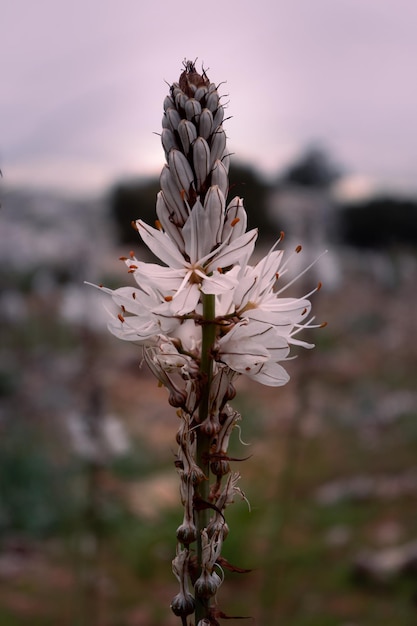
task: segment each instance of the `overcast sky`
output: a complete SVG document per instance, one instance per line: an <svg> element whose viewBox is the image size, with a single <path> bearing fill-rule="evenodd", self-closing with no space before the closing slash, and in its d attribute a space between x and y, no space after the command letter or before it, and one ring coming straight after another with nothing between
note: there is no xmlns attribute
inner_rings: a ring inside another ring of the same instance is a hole
<svg viewBox="0 0 417 626"><path fill-rule="evenodd" d="M276 173L311 143L320 143L345 170L352 189L365 189L369 186L417 190L417 0L225 0L207 3L187 0L35 0L1 0L0 161L4 183L47 186L78 192L101 190L116 179L158 173L164 161L158 135L161 125L162 103L170 82L178 80L184 58L197 59L197 68L203 63L212 82L223 83L221 92L228 95L230 120L225 125L235 160L247 160L268 174Z"/></svg>

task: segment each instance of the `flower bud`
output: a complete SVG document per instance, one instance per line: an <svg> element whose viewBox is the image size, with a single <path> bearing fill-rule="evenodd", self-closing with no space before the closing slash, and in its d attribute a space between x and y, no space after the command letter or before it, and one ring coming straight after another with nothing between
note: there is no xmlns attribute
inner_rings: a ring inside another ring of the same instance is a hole
<svg viewBox="0 0 417 626"><path fill-rule="evenodd" d="M202 110L199 120L199 132L200 136L207 140L212 133L213 125L213 115L211 111L207 108Z"/></svg>
<svg viewBox="0 0 417 626"><path fill-rule="evenodd" d="M181 121L178 127L178 132L183 147L184 153L188 155L191 146L197 137L197 131L195 125L191 122L187 120L181 120Z"/></svg>
<svg viewBox="0 0 417 626"><path fill-rule="evenodd" d="M193 98L187 100L185 106L185 110L186 118L191 121L197 121L202 109L200 102Z"/></svg>

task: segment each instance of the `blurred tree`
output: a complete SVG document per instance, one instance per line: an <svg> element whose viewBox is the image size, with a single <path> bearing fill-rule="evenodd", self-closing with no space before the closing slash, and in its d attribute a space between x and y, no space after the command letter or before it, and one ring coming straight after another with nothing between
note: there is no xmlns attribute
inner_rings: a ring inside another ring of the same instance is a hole
<svg viewBox="0 0 417 626"><path fill-rule="evenodd" d="M118 184L111 193L111 214L117 226L119 240L123 243L138 243L138 234L131 226L131 222L139 218L152 225L156 218L155 207L157 194L160 190L159 177L141 181ZM266 204L269 191L268 185L250 166L242 164L231 164L229 175L230 186L228 199L229 201L236 195L243 197L245 206L248 216L248 228L259 228L260 238L268 239L273 228L267 215Z"/></svg>
<svg viewBox="0 0 417 626"><path fill-rule="evenodd" d="M267 209L267 204L271 190L270 186L250 165L232 162L229 173L229 201L235 196L239 196L243 198L245 208L248 218L248 229L259 228L259 242L273 240L277 240L276 226L270 219Z"/></svg>
<svg viewBox="0 0 417 626"><path fill-rule="evenodd" d="M362 203L353 205L345 205L340 212L340 224L343 241L348 244L364 248L387 248L395 246L406 245L413 247L417 247L417 201L413 200L391 197L378 197Z"/></svg>
<svg viewBox="0 0 417 626"><path fill-rule="evenodd" d="M153 178L140 181L125 183L120 183L116 186L111 194L110 204L112 216L117 226L118 232L118 237L121 243L138 243L138 234L132 227L131 223L139 218L152 225L153 225L156 218L155 208L157 193L160 191L159 178Z"/></svg>
<svg viewBox="0 0 417 626"><path fill-rule="evenodd" d="M316 147L311 147L304 152L301 157L288 167L283 173L280 182L292 184L303 187L326 188L330 187L341 175L341 170L333 163L328 155L322 148Z"/></svg>

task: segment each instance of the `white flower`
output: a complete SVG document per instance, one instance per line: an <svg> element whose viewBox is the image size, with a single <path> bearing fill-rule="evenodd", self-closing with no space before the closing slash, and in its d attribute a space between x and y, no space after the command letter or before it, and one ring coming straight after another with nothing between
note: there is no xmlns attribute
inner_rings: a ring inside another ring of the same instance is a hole
<svg viewBox="0 0 417 626"><path fill-rule="evenodd" d="M154 342L160 334L173 333L179 324L179 320L172 316L168 310L168 305L159 293L144 283L141 288L123 287L114 290L101 286L93 285L111 296L114 302L121 310L118 314L112 314L108 326L110 332L119 338L125 340L138 342L140 344L149 344Z"/></svg>
<svg viewBox="0 0 417 626"><path fill-rule="evenodd" d="M158 289L164 292L166 300L170 302L171 315L181 316L194 311L200 299L200 291L206 294L220 294L235 289L238 280L233 273L223 270L237 264L251 255L257 236L256 229L247 232L230 242L226 240L215 249L209 252L213 240L211 231L204 227L205 222L201 216L201 203L193 208L182 230L185 247L183 254L167 234L146 224L141 219L136 222L138 231L144 242L155 255L168 266L166 267L155 264L142 262L135 260L129 264L139 285L147 284L153 289Z"/></svg>
<svg viewBox="0 0 417 626"><path fill-rule="evenodd" d="M261 322L243 320L239 322L217 342L216 351L219 360L226 364L233 370L239 373L244 374L264 384L272 386L280 386L289 381L289 375L278 362L287 359L289 352L289 346L287 340L276 332L275 328L271 325L267 325Z"/></svg>

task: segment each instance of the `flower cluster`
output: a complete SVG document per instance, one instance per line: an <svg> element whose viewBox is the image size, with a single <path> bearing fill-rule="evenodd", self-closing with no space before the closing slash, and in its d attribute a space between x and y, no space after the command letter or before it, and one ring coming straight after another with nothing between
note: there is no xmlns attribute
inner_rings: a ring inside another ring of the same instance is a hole
<svg viewBox="0 0 417 626"><path fill-rule="evenodd" d="M196 611L196 623L215 623L209 603L223 579L218 572L222 543L229 531L223 513L236 495L245 496L237 485L239 474L231 472L227 451L229 439L241 416L227 404L235 395L233 380L242 373L265 385L278 386L285 384L289 377L282 364L289 356L291 344L313 347L296 337L301 329L311 326L309 294L299 299L283 297L279 284L288 264L278 247L282 236L264 258L254 265L249 264L257 237L257 229L247 231L247 218L242 199L237 196L227 202L229 157L223 123L225 110L216 85L209 80L205 72L199 75L193 62L185 62L179 81L171 86L164 103L161 138L166 158L156 203L157 220L154 227L137 219L135 226L142 240L163 265L140 261L132 254L124 260L137 285L113 290L101 287L121 309L109 323L109 330L119 338L142 345L144 360L156 377L169 390L169 402L178 409L181 425L177 436L178 446L176 465L180 477L184 519L177 531L178 546L172 569L180 584L180 591L172 603L172 611L186 623L187 616ZM196 557L191 546L196 542L198 546ZM194 597L190 590L190 581L194 589Z"/></svg>

